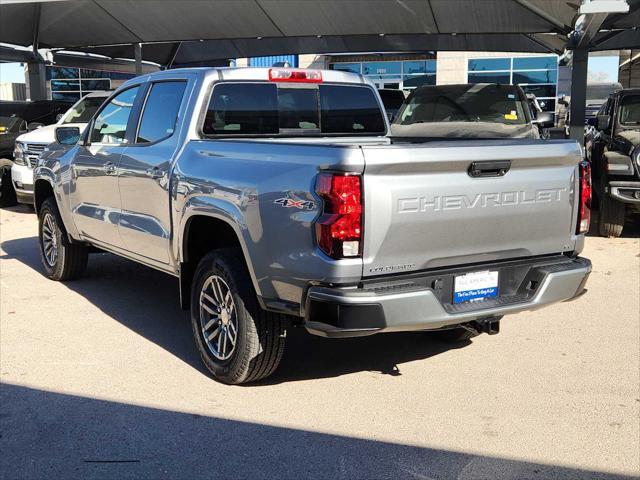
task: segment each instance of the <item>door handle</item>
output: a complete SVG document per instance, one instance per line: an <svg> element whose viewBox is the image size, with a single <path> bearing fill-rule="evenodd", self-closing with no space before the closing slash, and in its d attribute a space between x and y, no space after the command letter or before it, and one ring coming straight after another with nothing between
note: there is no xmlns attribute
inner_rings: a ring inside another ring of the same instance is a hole
<svg viewBox="0 0 640 480"><path fill-rule="evenodd" d="M106 174L109 175L115 175L117 171L117 169L115 165L111 162L106 162L103 167Z"/></svg>
<svg viewBox="0 0 640 480"><path fill-rule="evenodd" d="M151 178L155 179L160 178L164 175L164 172L157 167L153 167L146 170L146 175Z"/></svg>
<svg viewBox="0 0 640 480"><path fill-rule="evenodd" d="M511 166L511 160L506 160L504 161L488 161L472 162L468 170L468 175L475 178L484 177L500 177L505 175L509 170Z"/></svg>

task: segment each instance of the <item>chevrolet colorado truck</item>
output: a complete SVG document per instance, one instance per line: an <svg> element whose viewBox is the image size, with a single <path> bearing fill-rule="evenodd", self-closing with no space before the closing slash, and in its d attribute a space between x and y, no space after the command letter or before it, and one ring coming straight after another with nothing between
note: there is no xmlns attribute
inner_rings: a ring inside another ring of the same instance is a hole
<svg viewBox="0 0 640 480"><path fill-rule="evenodd" d="M41 155L35 172L35 205L39 218L39 245L46 276L61 282L79 277L86 267L89 252L99 248L178 277L181 305L190 309L194 341L203 361L216 380L231 384L258 381L274 372L282 356L288 327L298 325L324 337L353 337L385 332L435 330L452 339L468 338L482 332L496 333L502 315L532 310L582 295L592 265L580 256L590 217L590 173L577 142L524 139L395 141L388 136L389 127L382 103L372 83L355 73L281 68L171 69L129 80L107 99L81 135L78 128L61 126L56 129L57 142Z"/></svg>

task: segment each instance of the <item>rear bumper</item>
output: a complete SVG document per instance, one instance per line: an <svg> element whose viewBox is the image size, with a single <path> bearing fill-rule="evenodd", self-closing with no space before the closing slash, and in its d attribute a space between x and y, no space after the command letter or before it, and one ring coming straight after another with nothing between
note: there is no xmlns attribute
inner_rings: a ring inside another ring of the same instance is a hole
<svg viewBox="0 0 640 480"><path fill-rule="evenodd" d="M417 277L398 279L346 288L311 287L307 294L305 325L310 333L327 337L349 337L369 335L381 332L436 329L490 317L537 309L558 302L570 300L581 295L591 270L591 263L587 258L556 257L534 260L481 265L471 268L444 270ZM456 304L451 303L453 279L455 275L482 270L498 270L500 274L500 291L505 293L499 297L476 302Z"/></svg>
<svg viewBox="0 0 640 480"><path fill-rule="evenodd" d="M16 193L17 201L20 203L32 204L34 199L33 184L33 169L28 166L13 164L11 171L12 182Z"/></svg>

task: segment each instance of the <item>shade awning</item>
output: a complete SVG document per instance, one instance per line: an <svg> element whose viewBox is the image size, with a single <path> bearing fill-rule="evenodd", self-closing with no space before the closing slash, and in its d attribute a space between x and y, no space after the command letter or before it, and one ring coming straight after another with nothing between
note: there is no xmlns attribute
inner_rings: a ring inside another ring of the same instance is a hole
<svg viewBox="0 0 640 480"><path fill-rule="evenodd" d="M155 0L53 0L34 2L5 0L0 3L0 42L26 46L31 45L35 37L41 47L81 47L138 42L142 43L221 39L278 38L311 36L440 34L551 33L566 33L571 30L577 12L575 0L324 0L320 1L294 0L216 0L212 1L190 0L175 1Z"/></svg>

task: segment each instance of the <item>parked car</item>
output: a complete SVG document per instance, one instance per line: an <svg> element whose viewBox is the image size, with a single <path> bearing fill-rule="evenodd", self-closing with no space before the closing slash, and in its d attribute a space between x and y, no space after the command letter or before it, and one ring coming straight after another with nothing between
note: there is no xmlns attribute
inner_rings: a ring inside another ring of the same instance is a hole
<svg viewBox="0 0 640 480"><path fill-rule="evenodd" d="M78 101L54 124L42 127L21 135L16 139L14 151L14 162L11 172L11 177L18 203L33 204L33 170L37 163L39 156L49 144L55 142L55 129L59 126L75 126L83 130L86 125L103 101L109 96L109 92L92 92Z"/></svg>
<svg viewBox="0 0 640 480"><path fill-rule="evenodd" d="M580 256L589 222L590 185L588 164L582 162L580 146L574 141L490 140L391 143L383 105L372 82L351 72L269 68L167 70L129 80L102 105L82 135L79 128L57 127L57 146L44 152L35 171L35 204L39 219L39 248L47 277L66 281L83 275L92 245L178 277L181 305L190 309L195 344L205 365L217 380L232 384L259 380L273 373L282 357L288 327L298 325L322 337L355 337L383 332L435 330L452 340L468 339L482 332L497 333L502 315L536 309L580 296L592 266Z"/></svg>
<svg viewBox="0 0 640 480"><path fill-rule="evenodd" d="M16 204L16 196L11 183L11 170L13 163L13 155L15 139L20 135L57 121L57 117L68 109L72 104L67 102L51 101L37 101L33 102L21 101L0 101L0 206L8 206Z"/></svg>
<svg viewBox="0 0 640 480"><path fill-rule="evenodd" d="M610 96L595 118L589 120L593 129L586 138L587 157L591 163L594 176L594 188L599 207L599 233L604 236L611 237L621 236L626 216L640 214L640 88L621 90Z"/></svg>
<svg viewBox="0 0 640 480"><path fill-rule="evenodd" d="M462 84L454 85L421 86L415 89L404 102L391 126L391 133L394 138L404 137L413 138L528 138L535 139L540 138L540 129L553 127L553 112L539 112L534 119L527 97L520 87L512 85L490 84Z"/></svg>
<svg viewBox="0 0 640 480"><path fill-rule="evenodd" d="M392 121L399 109L402 105L405 99L405 94L403 90L395 89L379 89L378 92L379 93L389 120Z"/></svg>
<svg viewBox="0 0 640 480"><path fill-rule="evenodd" d="M588 132L589 119L595 118L599 110L610 95L623 88L619 82L595 82L587 84L585 112L585 128ZM565 129L565 135L569 138L570 112L571 96L562 96L558 101L558 127Z"/></svg>

